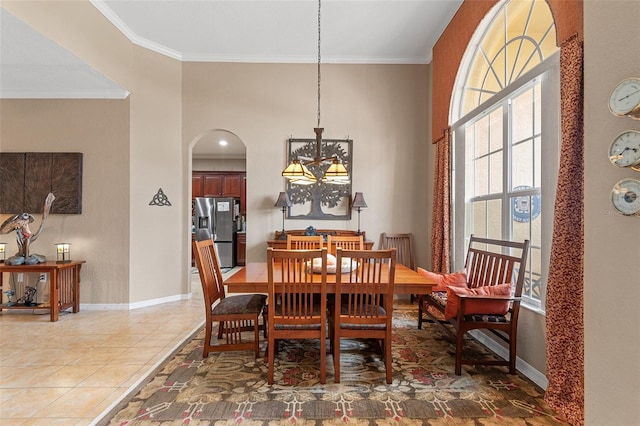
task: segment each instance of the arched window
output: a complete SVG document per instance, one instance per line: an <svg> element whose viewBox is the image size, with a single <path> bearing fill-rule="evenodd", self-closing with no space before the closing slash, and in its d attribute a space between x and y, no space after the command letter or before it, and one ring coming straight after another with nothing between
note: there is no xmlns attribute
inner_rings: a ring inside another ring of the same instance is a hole
<svg viewBox="0 0 640 426"><path fill-rule="evenodd" d="M491 238L532 241L524 292L525 304L542 310L551 243L553 202L557 174L559 137L559 68L554 21L548 6L544 0L505 0L497 5L481 24L468 47L458 72L450 113L453 133L454 201L454 260L463 259L467 241L470 234Z"/></svg>

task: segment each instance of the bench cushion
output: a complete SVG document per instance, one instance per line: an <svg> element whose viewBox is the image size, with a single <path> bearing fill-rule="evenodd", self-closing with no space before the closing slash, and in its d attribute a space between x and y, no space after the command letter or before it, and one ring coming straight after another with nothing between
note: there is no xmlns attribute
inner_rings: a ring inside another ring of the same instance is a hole
<svg viewBox="0 0 640 426"><path fill-rule="evenodd" d="M497 285L480 287L471 289L451 286L447 288L447 298L445 310L445 319L449 319L457 317L460 304L460 298L458 295L507 296L511 295L512 283L506 283ZM482 299L480 300L467 300L465 303L465 310L464 315L476 314L503 315L507 313L509 308L509 300L492 300Z"/></svg>
<svg viewBox="0 0 640 426"><path fill-rule="evenodd" d="M432 272L419 267L417 269L418 273L419 273L434 281L436 285L432 290L432 292L446 292L447 286L467 287L467 276L465 271L459 271L454 273L442 274Z"/></svg>

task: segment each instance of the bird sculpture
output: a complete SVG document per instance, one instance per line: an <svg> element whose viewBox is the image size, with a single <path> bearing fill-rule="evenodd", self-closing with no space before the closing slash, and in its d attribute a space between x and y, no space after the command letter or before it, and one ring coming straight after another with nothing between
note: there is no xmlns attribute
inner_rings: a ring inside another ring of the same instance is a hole
<svg viewBox="0 0 640 426"><path fill-rule="evenodd" d="M0 227L0 234L7 234L15 230L18 247L18 252L4 261L8 265L34 264L46 262L46 257L41 255L30 253L30 244L36 240L42 231L55 197L53 193L49 193L45 200L42 219L38 230L33 234L28 226L35 221L34 216L28 213L17 214L7 219Z"/></svg>

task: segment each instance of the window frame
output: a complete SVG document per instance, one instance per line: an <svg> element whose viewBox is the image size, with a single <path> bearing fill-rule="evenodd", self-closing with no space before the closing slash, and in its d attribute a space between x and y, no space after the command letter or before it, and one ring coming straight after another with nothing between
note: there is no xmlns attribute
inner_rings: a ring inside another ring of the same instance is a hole
<svg viewBox="0 0 640 426"><path fill-rule="evenodd" d="M542 62L524 74L520 78L452 124L451 129L452 138L451 147L452 199L452 235L451 256L453 270L461 270L464 266L466 245L465 190L465 148L457 142L465 140L465 128L468 123L494 111L497 105L506 103L508 99L517 95L536 79L541 79L541 132L544 139L542 153L542 169L540 193L543 212L541 216L541 279L540 300L523 295L523 307L544 313L545 309L546 287L551 249L555 200L560 153L561 122L560 117L560 65L559 52L555 52ZM510 179L511 144L510 119L510 110L503 112L503 146L505 150L503 157L503 179ZM505 190L499 195L503 202L502 219L502 238L508 238L511 233L510 206L509 199L512 192L510 185L504 185Z"/></svg>

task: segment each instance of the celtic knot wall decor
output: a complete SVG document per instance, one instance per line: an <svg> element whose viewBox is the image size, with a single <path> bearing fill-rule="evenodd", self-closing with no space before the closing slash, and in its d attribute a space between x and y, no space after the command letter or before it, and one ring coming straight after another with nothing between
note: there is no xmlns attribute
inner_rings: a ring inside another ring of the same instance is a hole
<svg viewBox="0 0 640 426"><path fill-rule="evenodd" d="M152 200L149 204L149 205L160 206L170 206L172 205L163 191L161 187L159 189L155 195L154 195Z"/></svg>

